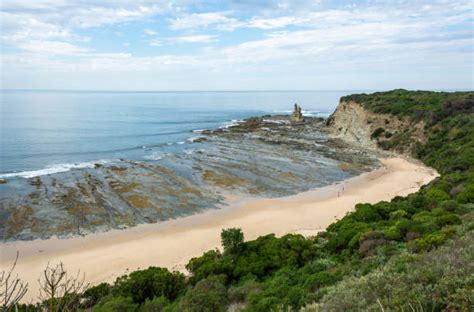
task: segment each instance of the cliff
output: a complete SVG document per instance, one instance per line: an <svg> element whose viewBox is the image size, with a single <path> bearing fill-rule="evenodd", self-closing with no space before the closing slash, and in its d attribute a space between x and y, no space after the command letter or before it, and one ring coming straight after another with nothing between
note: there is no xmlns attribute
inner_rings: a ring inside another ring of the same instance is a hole
<svg viewBox="0 0 474 312"><path fill-rule="evenodd" d="M423 121L416 122L404 117L398 117L391 114L374 113L365 107L363 103L359 103L354 101L341 101L335 111L327 120L328 131L333 135L346 141L368 149L376 149L381 148L385 150L393 149L401 153L408 153L417 142L422 143L426 141Z"/></svg>

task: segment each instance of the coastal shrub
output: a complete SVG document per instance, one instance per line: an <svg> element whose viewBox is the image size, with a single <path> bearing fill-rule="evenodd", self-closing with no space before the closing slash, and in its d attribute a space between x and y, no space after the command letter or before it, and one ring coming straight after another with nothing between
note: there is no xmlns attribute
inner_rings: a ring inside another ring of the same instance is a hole
<svg viewBox="0 0 474 312"><path fill-rule="evenodd" d="M226 267L222 260L222 254L217 250L212 250L203 254L202 256L193 258L190 260L186 266L186 269L191 273L190 282L193 284L211 275L226 274L231 271L231 268Z"/></svg>
<svg viewBox="0 0 474 312"><path fill-rule="evenodd" d="M448 238L446 234L441 232L437 232L435 233L429 234L421 238L411 241L409 245L413 251L417 252L422 251L430 250L443 244L447 239Z"/></svg>
<svg viewBox="0 0 474 312"><path fill-rule="evenodd" d="M358 248L358 243L359 235L369 230L370 230L370 226L365 223L361 222L344 222L342 226L337 229L337 232L330 232L330 237L327 242L325 246L327 250L331 253L339 253L345 250L352 252L353 248Z"/></svg>
<svg viewBox="0 0 474 312"><path fill-rule="evenodd" d="M131 312L135 312L139 305L133 302L132 298L128 297L115 296L107 296L102 299L92 310L94 312Z"/></svg>
<svg viewBox="0 0 474 312"><path fill-rule="evenodd" d="M357 204L355 207L355 211L353 215L353 217L356 221L371 222L376 221L381 219L381 217L375 208L375 207L369 204Z"/></svg>
<svg viewBox="0 0 474 312"><path fill-rule="evenodd" d="M393 202L382 201L372 205L382 219L387 219L391 213L397 210L398 209L402 209L402 206L404 202L402 203L401 204L400 200L394 199Z"/></svg>
<svg viewBox="0 0 474 312"><path fill-rule="evenodd" d="M402 237L402 235L399 229L395 226L391 226L391 227L384 229L384 234L387 239L392 240L400 240Z"/></svg>
<svg viewBox="0 0 474 312"><path fill-rule="evenodd" d="M440 189L432 187L432 188L429 189L426 194L427 200L432 203L436 203L447 200L451 199L449 195L444 191Z"/></svg>
<svg viewBox="0 0 474 312"><path fill-rule="evenodd" d="M359 241L359 252L362 256L366 256L373 255L375 250L376 249L381 246L386 245L387 241L383 232L377 231L369 231L360 236Z"/></svg>
<svg viewBox="0 0 474 312"><path fill-rule="evenodd" d="M457 202L454 200L447 200L440 203L440 207L446 211L450 212L454 212L457 210L458 206Z"/></svg>
<svg viewBox="0 0 474 312"><path fill-rule="evenodd" d="M229 288L228 293L228 298L230 302L235 303L246 303L247 299L250 295L257 294L262 292L262 285L257 280L253 279L247 279L242 282L238 285L233 286Z"/></svg>
<svg viewBox="0 0 474 312"><path fill-rule="evenodd" d="M161 297L156 297L152 299L153 300L148 299L142 304L139 310L141 312L163 312L171 309L167 309L170 307L170 303L169 299L163 296L159 296Z"/></svg>
<svg viewBox="0 0 474 312"><path fill-rule="evenodd" d="M116 296L131 297L134 303L142 303L155 297L163 296L170 300L175 300L184 289L185 285L184 275L177 272L170 273L166 268L152 267L148 268L148 269L136 271L118 278L115 282L112 292Z"/></svg>
<svg viewBox="0 0 474 312"><path fill-rule="evenodd" d="M407 216L408 214L405 210L399 209L395 211L390 213L389 218L390 216L390 220L398 220L403 218Z"/></svg>
<svg viewBox="0 0 474 312"><path fill-rule="evenodd" d="M445 214L436 218L436 224L441 227L448 225L452 225L461 224L462 222L460 218L455 214Z"/></svg>
<svg viewBox="0 0 474 312"><path fill-rule="evenodd" d="M474 183L471 183L466 186L465 187L463 191L459 193L456 197L456 201L463 204L470 203L474 203Z"/></svg>
<svg viewBox="0 0 474 312"><path fill-rule="evenodd" d="M109 295L111 291L111 286L107 283L101 283L97 285L89 288L84 292L83 297L88 299L90 301L91 305L93 305L103 298Z"/></svg>
<svg viewBox="0 0 474 312"><path fill-rule="evenodd" d="M306 278L303 284L304 288L308 290L313 292L316 291L322 287L329 285L331 285L340 280L340 272L338 271L320 271L322 272L315 273L311 275Z"/></svg>
<svg viewBox="0 0 474 312"><path fill-rule="evenodd" d="M235 277L243 277L250 274L258 278L262 278L274 271L286 266L296 267L301 266L314 257L314 245L310 240L306 240L303 236L299 235L288 234L280 238L276 238L273 234L262 236L253 241L246 243L245 248L246 251L243 256L239 257L236 262L234 273Z"/></svg>
<svg viewBox="0 0 474 312"><path fill-rule="evenodd" d="M298 282L298 276L290 267L277 271L274 277L263 283L263 290L260 292L251 294L248 299L246 310L251 311L269 311L276 310L274 311L295 309L302 306L305 297L307 292Z"/></svg>
<svg viewBox="0 0 474 312"><path fill-rule="evenodd" d="M427 205L427 201L426 197L420 194L415 194L413 195L408 197L410 205L408 205L414 208L412 209L420 209L426 206ZM411 210L410 213L414 213L414 210Z"/></svg>
<svg viewBox="0 0 474 312"><path fill-rule="evenodd" d="M226 311L226 307L228 303L227 293L227 289L225 286L225 276L211 276L200 281L194 286L188 289L185 295L180 301L179 310L185 312L203 312L207 311L211 312Z"/></svg>
<svg viewBox="0 0 474 312"><path fill-rule="evenodd" d="M464 237L457 239L447 245L419 256L404 254L396 256L385 265L363 277L353 276L346 279L336 285L327 289L327 293L318 304L309 305L301 311L338 311L342 310L353 311L380 311L383 306L385 310L396 311L412 311L416 306L418 311L470 311L472 307L472 290L474 271L474 264L472 260L474 256L474 249L472 245L474 234L471 232Z"/></svg>

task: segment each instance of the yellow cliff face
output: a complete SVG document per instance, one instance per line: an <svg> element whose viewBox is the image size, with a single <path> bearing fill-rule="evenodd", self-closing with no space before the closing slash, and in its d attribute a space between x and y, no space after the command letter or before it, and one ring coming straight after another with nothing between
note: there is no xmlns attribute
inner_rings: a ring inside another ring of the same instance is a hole
<svg viewBox="0 0 474 312"><path fill-rule="evenodd" d="M426 139L423 132L424 126L423 122L414 123L406 118L402 119L389 114L384 114L374 113L368 110L361 104L351 101L348 102L342 101L338 106L334 113L330 116L327 122L331 134L346 141L351 142L368 149L378 149L382 144L381 143L395 136L406 136L413 140L411 144L417 142L424 142ZM406 153L410 151L410 145L396 147L397 152Z"/></svg>

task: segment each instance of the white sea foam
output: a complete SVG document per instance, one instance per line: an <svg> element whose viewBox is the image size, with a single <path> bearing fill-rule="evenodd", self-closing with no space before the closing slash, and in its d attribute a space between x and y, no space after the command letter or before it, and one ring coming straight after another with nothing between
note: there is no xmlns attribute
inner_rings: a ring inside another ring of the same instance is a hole
<svg viewBox="0 0 474 312"><path fill-rule="evenodd" d="M180 142L175 143L179 145L185 144L185 142L184 141L180 141Z"/></svg>
<svg viewBox="0 0 474 312"><path fill-rule="evenodd" d="M186 140L191 143L193 143L200 139L205 138L202 136L197 136L189 138Z"/></svg>
<svg viewBox="0 0 474 312"><path fill-rule="evenodd" d="M263 119L264 122L278 124L289 124L290 122L288 120L274 119Z"/></svg>
<svg viewBox="0 0 474 312"><path fill-rule="evenodd" d="M330 114L319 111L305 110L300 111L302 112L303 116L312 117L320 117L327 118ZM275 110L274 113L283 114L290 114L294 111L288 110Z"/></svg>
<svg viewBox="0 0 474 312"><path fill-rule="evenodd" d="M160 160L164 157L163 156L162 154L154 154L145 156L144 155L144 159L149 160Z"/></svg>
<svg viewBox="0 0 474 312"><path fill-rule="evenodd" d="M308 111L302 110L302 112L303 116L312 117L321 117L325 118L329 116L330 114L319 111Z"/></svg>
<svg viewBox="0 0 474 312"><path fill-rule="evenodd" d="M191 132L197 133L201 133L207 129L196 129Z"/></svg>
<svg viewBox="0 0 474 312"><path fill-rule="evenodd" d="M70 163L61 164L53 165L49 167L43 169L28 171L0 174L0 178L8 178L15 177L30 178L63 172L66 172L73 169L94 168L95 164L104 164L109 161L103 160L92 162Z"/></svg>
<svg viewBox="0 0 474 312"><path fill-rule="evenodd" d="M232 120L219 127L221 129L228 129L228 128L236 126L245 121L243 120L234 120L236 119Z"/></svg>

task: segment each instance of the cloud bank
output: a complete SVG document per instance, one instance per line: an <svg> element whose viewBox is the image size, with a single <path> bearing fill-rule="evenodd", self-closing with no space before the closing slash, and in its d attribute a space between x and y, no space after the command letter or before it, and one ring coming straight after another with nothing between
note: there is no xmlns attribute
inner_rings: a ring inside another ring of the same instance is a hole
<svg viewBox="0 0 474 312"><path fill-rule="evenodd" d="M3 0L1 5L1 88L90 89L121 90L195 90L316 89L336 90L405 88L418 89L473 89L473 8L471 2L462 0L446 1L333 1L269 2L262 1L257 5L240 1L219 4L203 1L136 1L132 2L84 0L80 1L64 0L13 1Z"/></svg>

